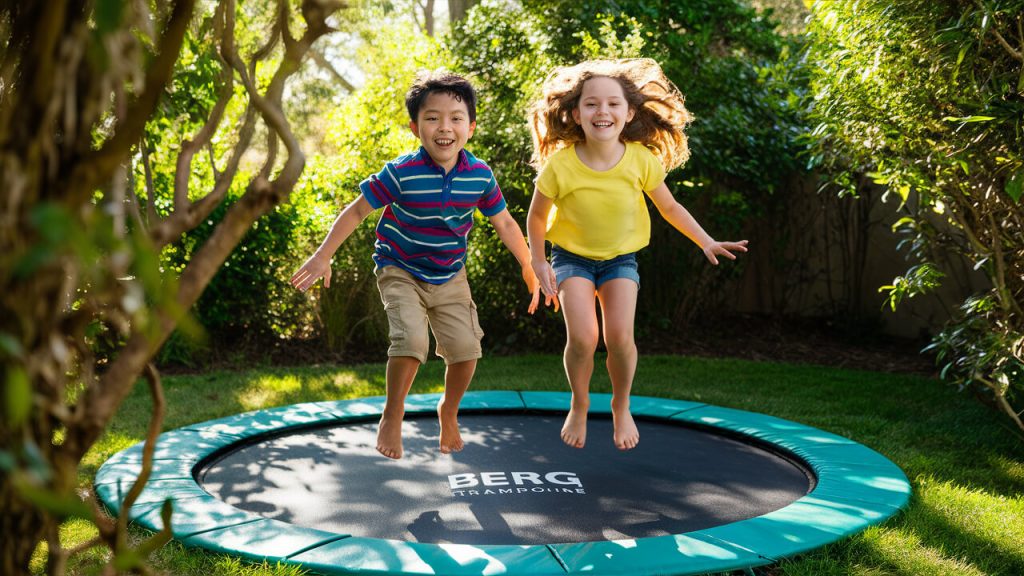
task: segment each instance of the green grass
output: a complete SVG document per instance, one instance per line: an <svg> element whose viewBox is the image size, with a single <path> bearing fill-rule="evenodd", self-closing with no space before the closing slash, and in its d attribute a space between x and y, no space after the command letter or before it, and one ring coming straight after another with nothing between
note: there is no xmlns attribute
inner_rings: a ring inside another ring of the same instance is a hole
<svg viewBox="0 0 1024 576"><path fill-rule="evenodd" d="M915 489L909 508L883 524L828 547L761 571L773 575L1024 575L1024 445L991 412L942 383L924 377L789 364L665 356L641 357L634 394L696 401L775 415L841 434L877 450L902 467ZM165 430L249 410L307 401L330 400L384 394L384 365L361 365L262 369L164 378L167 407ZM480 362L472 390L567 390L558 356L523 356L519 357L487 357ZM174 575L294 576L300 572L290 567L248 564L226 556L184 548L173 542L154 555L157 568ZM124 403L114 424L81 464L80 483L86 489L104 459L141 439L148 422L150 403L146 386L139 386ZM412 393L438 392L442 389L443 363L434 359L421 369ZM65 523L61 535L68 547L95 534L86 522ZM102 557L96 553L71 563L70 573L92 574ZM595 392L610 392L610 385L599 361L592 386ZM32 567L42 573L42 549Z"/></svg>

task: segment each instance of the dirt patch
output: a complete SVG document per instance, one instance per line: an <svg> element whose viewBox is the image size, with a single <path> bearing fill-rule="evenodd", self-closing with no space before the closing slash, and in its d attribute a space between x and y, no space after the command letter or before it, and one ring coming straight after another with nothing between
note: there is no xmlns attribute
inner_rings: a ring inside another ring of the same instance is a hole
<svg viewBox="0 0 1024 576"><path fill-rule="evenodd" d="M762 361L780 361L898 373L907 373L932 376L937 374L933 355L920 352L929 343L925 341L903 339L881 335L876 331L837 326L830 321L817 319L783 320L750 316L738 316L693 326L686 330L663 332L644 338L641 345L643 353L659 353L714 357L731 357Z"/></svg>
<svg viewBox="0 0 1024 576"><path fill-rule="evenodd" d="M708 357L739 358L761 361L780 361L889 372L933 375L937 373L932 356L920 352L928 342L907 340L883 336L870 329L853 330L848 327L839 327L824 319L780 320L753 316L736 316L693 325L686 328L637 334L638 346L642 354L673 354ZM169 363L159 366L164 373L192 373L219 369L234 370L263 366L290 366L320 364L354 364L386 361L385 351L357 349L333 350L322 340L274 340L264 342L250 341L219 345L216 349L203 351L188 364ZM522 352L561 353L561 343L551 350L518 350ZM484 355L495 354L486 350Z"/></svg>

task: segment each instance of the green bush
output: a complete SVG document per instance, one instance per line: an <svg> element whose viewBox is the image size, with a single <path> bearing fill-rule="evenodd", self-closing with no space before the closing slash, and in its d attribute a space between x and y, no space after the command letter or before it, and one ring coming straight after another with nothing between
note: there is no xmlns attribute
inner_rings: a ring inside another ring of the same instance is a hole
<svg viewBox="0 0 1024 576"><path fill-rule="evenodd" d="M898 200L896 231L904 235L911 269L889 285L891 303L928 290L953 271L940 268L951 253L971 263L989 278L992 288L968 299L948 328L936 338L935 349L941 351L943 377L991 397L1024 430L1019 416L1024 385L1020 370L1024 327L1024 213L1021 208L1024 169L1024 58L1021 54L1023 0L933 2L922 0L898 2L870 0L852 3L822 1L814 2L807 55L812 77L812 165L830 176L833 193L856 195L866 179Z"/></svg>

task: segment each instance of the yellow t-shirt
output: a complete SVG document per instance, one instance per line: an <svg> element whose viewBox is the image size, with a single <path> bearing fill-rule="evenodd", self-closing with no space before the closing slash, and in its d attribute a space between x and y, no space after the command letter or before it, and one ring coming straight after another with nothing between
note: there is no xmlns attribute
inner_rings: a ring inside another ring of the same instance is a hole
<svg viewBox="0 0 1024 576"><path fill-rule="evenodd" d="M575 146L569 146L552 155L539 173L536 183L538 191L553 200L554 206L548 218L546 239L575 254L595 260L606 260L641 249L650 242L650 218L644 196L664 181L665 171L657 157L642 144L629 142L621 160L613 167L605 171L596 171L585 165L576 154Z"/></svg>

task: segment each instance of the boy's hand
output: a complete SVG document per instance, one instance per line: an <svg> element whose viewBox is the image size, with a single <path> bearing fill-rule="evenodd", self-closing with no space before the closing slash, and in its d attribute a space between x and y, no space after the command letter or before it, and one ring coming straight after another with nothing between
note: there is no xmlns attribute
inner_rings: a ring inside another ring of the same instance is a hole
<svg viewBox="0 0 1024 576"><path fill-rule="evenodd" d="M557 295L557 286L556 277L553 270L547 260L541 259L535 259L531 261L532 270L541 290L545 297L545 306L552 305L556 313L560 307Z"/></svg>
<svg viewBox="0 0 1024 576"><path fill-rule="evenodd" d="M304 292L314 284L319 278L324 278L324 288L329 287L331 275L330 258L322 256L318 251L312 255L293 275L290 279L290 283L296 288Z"/></svg>
<svg viewBox="0 0 1024 576"><path fill-rule="evenodd" d="M703 250L706 257L714 266L720 264L716 256L722 256L732 260L736 260L736 256L732 253L733 251L742 252L747 252L748 240L744 240L737 242L725 242L713 241L705 246Z"/></svg>

